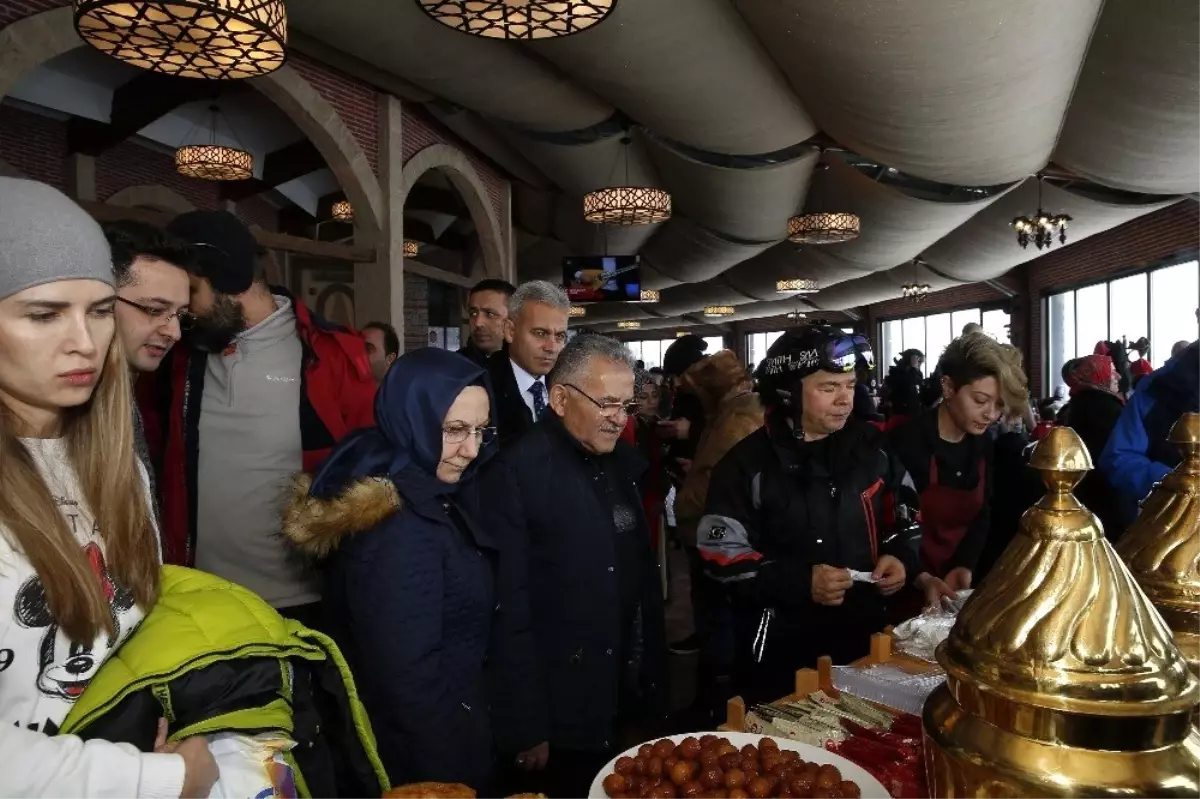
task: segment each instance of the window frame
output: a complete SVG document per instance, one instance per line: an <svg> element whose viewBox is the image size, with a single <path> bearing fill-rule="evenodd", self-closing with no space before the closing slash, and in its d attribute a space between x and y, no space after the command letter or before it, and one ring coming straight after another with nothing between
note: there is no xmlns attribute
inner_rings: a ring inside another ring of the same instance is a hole
<svg viewBox="0 0 1200 799"><path fill-rule="evenodd" d="M1084 279L1074 283L1043 289L1039 296L1039 307L1041 322L1040 346L1042 358L1041 368L1043 381L1043 391L1056 383L1050 369L1051 362L1049 313L1051 298L1068 293L1075 294L1079 291L1101 285L1105 286L1105 323L1106 335L1111 336L1112 308L1110 283L1141 274L1146 274L1146 310L1147 328L1151 327L1154 317L1152 279L1152 273L1194 261L1200 262L1200 247L1181 250L1159 259L1115 271L1101 278ZM1078 351L1078 304L1077 297L1072 301L1076 304L1075 323L1076 348Z"/></svg>
<svg viewBox="0 0 1200 799"><path fill-rule="evenodd" d="M1014 312L1013 303L1017 295L1012 297L996 299L981 303L972 303L918 313L884 316L873 320L875 335L874 342L879 342L876 354L876 370L881 381L886 376L892 364L884 361L883 352L883 327L884 323L902 322L908 319L919 318L927 319L934 316L949 315L953 318L953 314L965 311L978 310L981 322L985 312L999 310L1009 313L1010 324ZM925 355L927 372L931 375L938 361L927 351L928 335L926 322L925 346L920 348ZM961 330L955 330L952 321L951 330L951 341L961 336Z"/></svg>

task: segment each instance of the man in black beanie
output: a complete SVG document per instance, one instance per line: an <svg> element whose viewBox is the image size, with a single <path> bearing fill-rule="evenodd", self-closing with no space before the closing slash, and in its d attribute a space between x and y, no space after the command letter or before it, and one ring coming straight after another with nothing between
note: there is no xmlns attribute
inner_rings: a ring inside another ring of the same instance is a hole
<svg viewBox="0 0 1200 799"><path fill-rule="evenodd" d="M320 628L319 582L280 536L281 510L295 473L313 471L334 444L354 429L373 425L374 384L363 337L320 318L282 288L268 287L254 234L234 215L224 211L192 211L170 222L167 230L190 245L190 311L195 319L182 347L175 348L142 396L148 438L158 449L164 561L203 569L253 590L284 615Z"/></svg>

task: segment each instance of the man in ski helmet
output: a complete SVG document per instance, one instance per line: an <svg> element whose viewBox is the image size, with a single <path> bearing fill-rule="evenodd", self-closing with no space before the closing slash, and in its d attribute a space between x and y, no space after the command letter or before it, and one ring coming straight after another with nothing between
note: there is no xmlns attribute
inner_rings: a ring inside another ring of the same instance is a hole
<svg viewBox="0 0 1200 799"><path fill-rule="evenodd" d="M715 468L697 538L710 577L727 586L736 621L738 645L735 686L749 702L774 699L792 692L795 669L813 666L820 655L828 655L841 664L868 654L870 635L885 628L887 599L915 577L920 533L916 521L917 494L903 466L881 448L878 430L851 417L857 369L874 367L874 355L866 338L819 322L787 331L771 346L755 374L767 410L765 426L738 443Z"/></svg>

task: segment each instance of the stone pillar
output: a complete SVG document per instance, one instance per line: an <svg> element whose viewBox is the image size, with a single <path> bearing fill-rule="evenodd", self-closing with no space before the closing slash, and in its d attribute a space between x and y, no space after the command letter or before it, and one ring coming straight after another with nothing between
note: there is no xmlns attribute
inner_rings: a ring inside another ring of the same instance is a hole
<svg viewBox="0 0 1200 799"><path fill-rule="evenodd" d="M402 116L401 101L396 97L380 93L379 97L379 178L384 198L384 216L379 240L375 242L376 258L374 263L354 264L355 318L359 326L373 320L387 321L396 328L403 349L406 336L404 306L405 289L403 243L404 239L403 220L404 185L402 143Z"/></svg>
<svg viewBox="0 0 1200 799"><path fill-rule="evenodd" d="M501 205L499 223L501 228L502 248L504 263L504 273L502 277L514 285L518 284L516 235L513 224L513 193L511 181L504 180L502 185L501 194Z"/></svg>
<svg viewBox="0 0 1200 799"><path fill-rule="evenodd" d="M93 156L75 153L69 156L67 173L68 183L68 194L77 200L97 202L96 173L96 160Z"/></svg>

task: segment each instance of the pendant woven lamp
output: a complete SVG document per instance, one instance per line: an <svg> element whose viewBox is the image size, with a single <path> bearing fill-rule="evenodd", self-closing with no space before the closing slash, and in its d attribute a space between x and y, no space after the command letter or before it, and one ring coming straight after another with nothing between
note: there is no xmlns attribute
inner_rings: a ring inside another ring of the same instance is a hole
<svg viewBox="0 0 1200 799"><path fill-rule="evenodd" d="M584 31L603 21L615 8L617 0L417 0L418 6L429 16L438 22L462 33L489 38L526 40L564 37Z"/></svg>
<svg viewBox="0 0 1200 799"><path fill-rule="evenodd" d="M143 69L187 78L227 80L257 77L277 70L286 61L287 17L283 0L153 0L145 3L114 0L74 0L74 25L82 40L108 55Z"/></svg>

